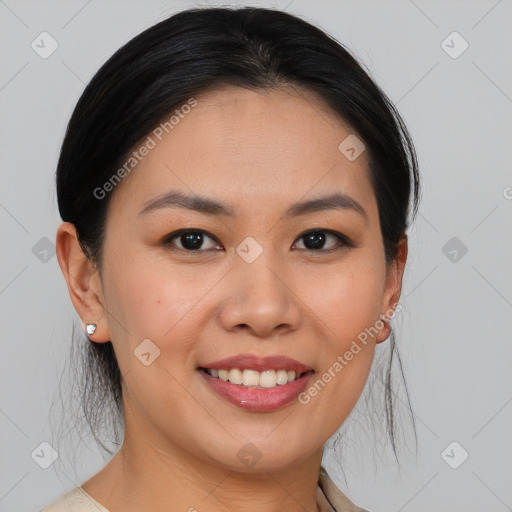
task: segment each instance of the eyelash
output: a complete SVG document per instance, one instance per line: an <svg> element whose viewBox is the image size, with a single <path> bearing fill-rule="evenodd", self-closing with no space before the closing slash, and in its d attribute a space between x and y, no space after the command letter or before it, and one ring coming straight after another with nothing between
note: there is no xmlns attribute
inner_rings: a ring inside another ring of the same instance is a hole
<svg viewBox="0 0 512 512"><path fill-rule="evenodd" d="M296 240L299 240L309 234L317 234L315 233L329 234L335 236L338 240L338 246L328 249L300 249L298 250L314 253L332 253L346 247L351 248L355 248L356 246L346 235L332 230L324 229L313 229L304 232L298 236ZM191 229L190 228L176 231L168 235L163 239L162 244L168 249L173 251L190 253L192 254L204 252L211 250L212 249L196 249L198 250L184 249L173 246L172 241L182 235L193 233L205 235L220 245L217 239L204 230L198 229Z"/></svg>

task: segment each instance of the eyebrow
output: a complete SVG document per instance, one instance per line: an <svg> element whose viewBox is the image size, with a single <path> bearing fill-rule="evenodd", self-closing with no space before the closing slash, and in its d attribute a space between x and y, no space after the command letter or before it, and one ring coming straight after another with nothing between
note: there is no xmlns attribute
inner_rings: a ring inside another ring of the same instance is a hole
<svg viewBox="0 0 512 512"><path fill-rule="evenodd" d="M189 196L177 191L171 191L145 203L143 209L139 212L139 216L164 208L181 208L191 210L208 215L220 215L235 218L236 214L233 208L229 205L210 198L195 195ZM342 193L334 193L329 195L309 200L296 203L289 207L284 214L285 218L294 217L312 213L336 209L355 211L367 220L367 213L359 202L347 195Z"/></svg>

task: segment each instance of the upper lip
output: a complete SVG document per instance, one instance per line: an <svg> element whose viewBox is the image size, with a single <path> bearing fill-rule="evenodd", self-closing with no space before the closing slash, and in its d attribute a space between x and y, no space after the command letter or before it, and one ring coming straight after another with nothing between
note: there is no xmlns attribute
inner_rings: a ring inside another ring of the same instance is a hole
<svg viewBox="0 0 512 512"><path fill-rule="evenodd" d="M258 356L254 354L240 354L209 363L200 365L201 368L216 369L230 369L234 368L256 370L256 371L275 370L283 369L289 371L293 370L298 374L304 373L312 370L312 368L293 359L283 355L263 356Z"/></svg>

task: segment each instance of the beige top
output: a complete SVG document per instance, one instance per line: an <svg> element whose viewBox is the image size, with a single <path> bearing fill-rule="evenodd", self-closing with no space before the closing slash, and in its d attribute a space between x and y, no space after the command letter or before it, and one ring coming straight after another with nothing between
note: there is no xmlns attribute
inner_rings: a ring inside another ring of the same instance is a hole
<svg viewBox="0 0 512 512"><path fill-rule="evenodd" d="M325 469L321 466L317 491L317 503L321 512L369 512L352 503L341 491L330 478ZM95 500L79 486L74 488L46 507L39 512L109 512L109 510Z"/></svg>

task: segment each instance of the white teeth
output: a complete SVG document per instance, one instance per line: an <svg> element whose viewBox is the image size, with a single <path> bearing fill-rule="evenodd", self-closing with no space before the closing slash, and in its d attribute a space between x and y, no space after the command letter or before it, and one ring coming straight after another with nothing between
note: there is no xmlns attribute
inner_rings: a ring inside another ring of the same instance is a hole
<svg viewBox="0 0 512 512"><path fill-rule="evenodd" d="M244 386L258 386L260 381L260 376L258 371L250 370L245 369L243 372L243 379L242 381Z"/></svg>
<svg viewBox="0 0 512 512"><path fill-rule="evenodd" d="M237 385L241 385L253 388L273 388L279 385L284 385L295 380L302 374L297 375L293 370L288 371L283 369L275 370L267 370L260 372L254 370L246 369L242 370L238 368L230 369L205 369L212 376Z"/></svg>
<svg viewBox="0 0 512 512"><path fill-rule="evenodd" d="M276 378L276 372L273 370L269 370L261 372L260 377L260 386L261 386L265 388L271 388L276 386L277 385Z"/></svg>
<svg viewBox="0 0 512 512"><path fill-rule="evenodd" d="M278 370L276 376L276 381L278 385L283 385L287 383L288 381L288 372L285 370ZM295 373L292 380L294 380L295 376Z"/></svg>
<svg viewBox="0 0 512 512"><path fill-rule="evenodd" d="M242 384L242 372L238 369L231 369L229 372L229 381L234 384L238 384L238 385Z"/></svg>

